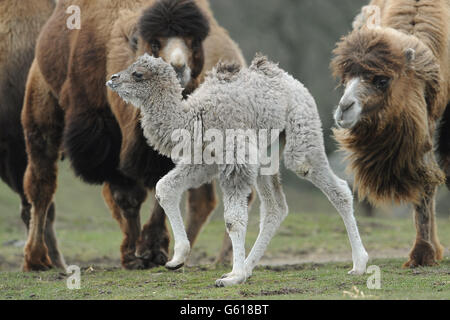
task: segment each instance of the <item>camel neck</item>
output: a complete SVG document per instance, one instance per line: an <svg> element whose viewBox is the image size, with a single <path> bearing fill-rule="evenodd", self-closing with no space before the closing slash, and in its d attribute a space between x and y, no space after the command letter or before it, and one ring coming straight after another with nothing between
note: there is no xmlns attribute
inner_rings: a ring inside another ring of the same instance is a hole
<svg viewBox="0 0 450 320"><path fill-rule="evenodd" d="M180 90L165 90L163 91L155 90L150 99L141 107L143 111L141 120L144 133L151 146L164 155L169 156L172 150L175 146L177 142L172 140L172 135L179 130L189 130L189 123L192 123L193 112L184 110L184 104Z"/></svg>

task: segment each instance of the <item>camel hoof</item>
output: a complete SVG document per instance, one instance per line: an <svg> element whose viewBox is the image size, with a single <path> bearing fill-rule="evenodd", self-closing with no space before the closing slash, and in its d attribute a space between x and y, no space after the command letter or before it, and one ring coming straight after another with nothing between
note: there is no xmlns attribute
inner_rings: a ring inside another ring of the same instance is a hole
<svg viewBox="0 0 450 320"><path fill-rule="evenodd" d="M168 270L174 271L179 269L183 267L184 266L184 262L180 263L181 262L173 262L172 261L168 262L165 266Z"/></svg>
<svg viewBox="0 0 450 320"><path fill-rule="evenodd" d="M403 268L414 268L422 266L434 266L438 265L436 258L437 254L435 249L429 242L422 240L418 240L420 241L416 241L415 245L410 254L410 258L407 262L403 264Z"/></svg>
<svg viewBox="0 0 450 320"><path fill-rule="evenodd" d="M51 264L50 260L48 257L44 258L39 261L34 262L30 260L26 259L25 260L23 268L23 271L27 272L40 271L47 271L53 268L53 265Z"/></svg>
<svg viewBox="0 0 450 320"><path fill-rule="evenodd" d="M177 244L175 245L174 252L174 256L170 262L166 263L165 267L170 270L175 270L179 269L184 266L185 262L189 255L190 251L190 245L188 241L184 241Z"/></svg>
<svg viewBox="0 0 450 320"><path fill-rule="evenodd" d="M362 275L366 273L367 264L369 259L367 252L363 252L358 258L354 258L353 261L354 261L353 268L352 270L347 273L350 275Z"/></svg>
<svg viewBox="0 0 450 320"><path fill-rule="evenodd" d="M48 271L53 268L52 267L50 264L50 266L45 264L27 263L25 263L23 269L23 271L28 272L35 272L44 271Z"/></svg>
<svg viewBox="0 0 450 320"><path fill-rule="evenodd" d="M426 266L430 267L439 265L435 260L419 261L418 261L414 259L411 259L404 263L402 267L405 268L409 268L413 269L419 267L426 267Z"/></svg>
<svg viewBox="0 0 450 320"><path fill-rule="evenodd" d="M146 265L144 261L144 260L137 258L133 258L135 259L131 259L125 262L122 262L122 267L126 270L142 270L147 269Z"/></svg>
<svg viewBox="0 0 450 320"><path fill-rule="evenodd" d="M224 278L223 278L216 280L215 285L217 287L228 287L244 283L246 280L247 279L245 275L231 275L231 276Z"/></svg>
<svg viewBox="0 0 450 320"><path fill-rule="evenodd" d="M24 260L23 271L27 272L34 271L47 271L53 268L52 263L48 254L48 251L45 245L41 246L34 246L36 247L26 246L25 249L25 255Z"/></svg>
<svg viewBox="0 0 450 320"><path fill-rule="evenodd" d="M151 267L160 266L164 266L168 262L169 238L168 233L163 230L158 230L154 228L144 227L141 235L136 244L136 248L135 255L140 259L144 260L145 264Z"/></svg>
<svg viewBox="0 0 450 320"><path fill-rule="evenodd" d="M147 268L151 268L159 266L162 266L166 264L168 260L168 256L167 252L166 252L161 249L156 249L155 252L151 251L152 250L147 250L142 253L142 251L140 252L136 251L136 257L143 260Z"/></svg>
<svg viewBox="0 0 450 320"><path fill-rule="evenodd" d="M348 274L351 275L363 275L365 272L365 270L355 269L353 269L349 271Z"/></svg>

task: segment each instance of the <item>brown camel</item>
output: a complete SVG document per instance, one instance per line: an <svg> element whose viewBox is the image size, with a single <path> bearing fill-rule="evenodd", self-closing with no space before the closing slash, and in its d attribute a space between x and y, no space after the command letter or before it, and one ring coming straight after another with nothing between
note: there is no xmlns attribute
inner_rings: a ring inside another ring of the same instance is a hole
<svg viewBox="0 0 450 320"><path fill-rule="evenodd" d="M24 180L25 192L32 206L32 217L29 236L25 249L24 270L40 270L55 266L49 258L43 234L47 212L56 189L57 171L57 160L62 150L69 156L76 174L88 183L104 184L103 196L114 217L118 222L124 236L121 246L121 257L123 268L138 269L165 264L167 260L169 239L164 212L157 203L148 223L140 230L140 208L148 193L160 178L173 168L173 163L146 145L139 123L139 114L112 95L107 95L104 83L112 74L124 68L137 57L145 52L162 58L173 66L187 95L194 90L203 79L206 71L210 70L219 60L232 61L244 65L244 60L238 47L214 18L207 0L135 0L131 1L113 0L60 0L54 13L40 35L36 49L36 55L28 79L24 107L22 115L29 163ZM188 232L190 241L194 243L199 230L215 207L216 199L213 185L206 185L197 190L190 190L188 205ZM79 6L81 14L81 28L72 30L66 27L66 8L72 5Z"/></svg>
<svg viewBox="0 0 450 320"><path fill-rule="evenodd" d="M349 158L359 194L377 204L384 202L408 202L414 205L417 236L406 267L427 266L434 265L443 258L443 248L438 240L435 218L435 195L437 187L446 180L450 187L450 0L374 0L371 12L379 15L379 19L363 12L354 23L355 30L341 40L334 52L335 57L331 64L335 75L341 78L345 86L345 91L334 117L340 129L335 131L336 138L350 154ZM438 132L441 169L435 159L433 137ZM374 24L378 19L381 25Z"/></svg>
<svg viewBox="0 0 450 320"><path fill-rule="evenodd" d="M27 158L25 150L25 142L20 118L25 90L27 76L34 57L34 48L40 31L47 20L51 15L55 6L55 0L1 0L0 5L0 178L15 192L21 197L21 216L28 230L30 218L30 205L25 196L23 185L23 179L27 164ZM64 267L64 259L58 255L53 227L54 215L54 205L51 204L48 211L46 224L44 232L50 258L56 266Z"/></svg>

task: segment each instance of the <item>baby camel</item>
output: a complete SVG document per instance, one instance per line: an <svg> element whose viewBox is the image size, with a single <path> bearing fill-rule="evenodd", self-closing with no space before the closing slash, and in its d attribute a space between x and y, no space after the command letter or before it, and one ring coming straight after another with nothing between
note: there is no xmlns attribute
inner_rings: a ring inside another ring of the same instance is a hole
<svg viewBox="0 0 450 320"><path fill-rule="evenodd" d="M365 272L368 256L361 240L353 213L353 197L347 183L336 176L330 168L325 152L321 124L314 99L303 85L264 57L257 55L250 68L240 70L234 65L219 64L207 77L204 83L189 99L182 101L182 91L173 68L161 59L145 54L126 70L112 76L106 84L128 103L140 108L142 115L142 127L149 144L164 155L173 157L173 152L180 144L173 137L174 132L185 130L195 137L201 131L212 129L225 134L229 128L239 131L236 135L237 139L243 138L244 130L278 130L277 140L285 139L284 159L286 167L310 181L324 192L343 218L352 247L353 269L348 273L361 274ZM225 223L233 245L233 271L215 282L217 286L228 286L242 283L252 275L252 270L263 255L270 240L288 212L285 196L282 189L278 169L271 175L262 175L260 158L255 163L239 161L233 139L225 142L224 150L227 154L227 161L210 164L188 164L184 161L178 162L175 169L160 180L156 187L156 197L167 214L174 232L175 243L173 259L167 263L166 268L175 269L182 267L191 251L179 207L182 193L190 188L195 188L218 177L224 195ZM245 238L248 218L247 199L254 185L257 189L261 202L261 212L260 233L249 255L245 258ZM203 157L208 149L203 139L200 145ZM228 156L228 150L235 158ZM246 157L251 153L246 149Z"/></svg>

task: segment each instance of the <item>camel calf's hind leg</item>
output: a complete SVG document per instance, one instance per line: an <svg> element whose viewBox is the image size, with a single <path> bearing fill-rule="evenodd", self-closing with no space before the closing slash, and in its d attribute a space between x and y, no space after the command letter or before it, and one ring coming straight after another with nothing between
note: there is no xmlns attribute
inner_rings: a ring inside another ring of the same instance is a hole
<svg viewBox="0 0 450 320"><path fill-rule="evenodd" d="M225 264L230 262L231 261L232 249L232 245L231 240L227 232L225 232L222 243L222 247L214 262L214 264ZM250 213L255 197L255 191L252 191L248 198L248 210Z"/></svg>
<svg viewBox="0 0 450 320"><path fill-rule="evenodd" d="M56 241L52 226L50 231L46 225L47 216L56 190L57 170L57 162L59 158L64 124L64 117L62 112L44 80L35 61L31 68L26 90L24 106L22 115L28 158L28 164L24 179L24 191L31 204L31 217L28 235L28 240L24 250L25 256L24 271L39 270L46 270L54 266L50 258L45 238L47 236L51 238L55 245L52 249L57 251ZM53 223L54 211L50 211L51 221Z"/></svg>
<svg viewBox="0 0 450 320"><path fill-rule="evenodd" d="M282 222L288 216L288 208L279 175L278 174L273 176L259 176L257 182L257 189L261 203L260 214L260 231L257 239L252 249L245 262L246 277L249 278L252 274L254 268L264 254L270 241L278 229Z"/></svg>
<svg viewBox="0 0 450 320"><path fill-rule="evenodd" d="M257 175L257 171L252 168L243 166L242 168L233 168L226 166L221 173L219 180L223 191L224 211L224 216L226 227L232 243L233 251L233 265L232 272L219 279L215 283L217 287L226 287L242 283L247 280L247 273L245 267L245 242L248 220L248 198L252 191L251 187L256 184Z"/></svg>
<svg viewBox="0 0 450 320"><path fill-rule="evenodd" d="M331 169L324 152L317 155L311 155L311 158L305 162L300 170L296 171L298 175L310 181L324 193L340 214L344 222L350 242L352 250L353 268L348 274L364 274L366 270L366 266L368 261L368 255L362 243L355 218L353 212L353 195L347 183L343 180L337 177Z"/></svg>

